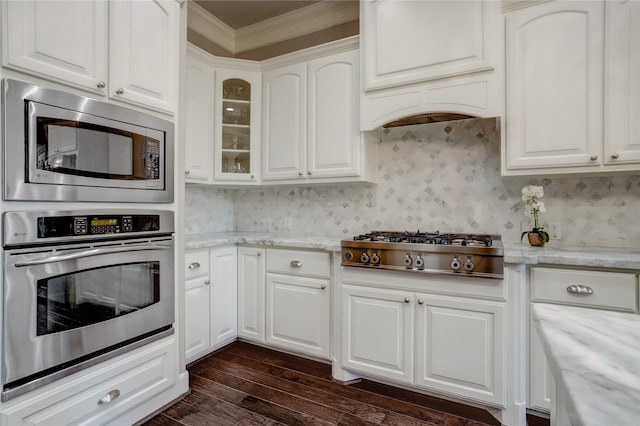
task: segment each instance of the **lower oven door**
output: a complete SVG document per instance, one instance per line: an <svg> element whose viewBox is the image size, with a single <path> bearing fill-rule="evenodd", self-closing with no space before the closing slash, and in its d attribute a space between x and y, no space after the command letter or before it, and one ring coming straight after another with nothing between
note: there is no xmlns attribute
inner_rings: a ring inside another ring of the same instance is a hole
<svg viewBox="0 0 640 426"><path fill-rule="evenodd" d="M3 321L3 396L7 389L37 380L73 366L74 372L83 363L112 351L123 352L121 348L171 328L174 318L174 245L172 236L148 239L131 241L32 249L6 250L4 258L5 275Z"/></svg>

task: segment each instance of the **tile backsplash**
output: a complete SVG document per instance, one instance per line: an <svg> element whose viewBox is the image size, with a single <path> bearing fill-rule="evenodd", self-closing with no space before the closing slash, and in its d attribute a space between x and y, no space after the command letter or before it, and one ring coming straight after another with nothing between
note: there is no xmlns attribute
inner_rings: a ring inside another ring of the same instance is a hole
<svg viewBox="0 0 640 426"><path fill-rule="evenodd" d="M191 185L187 187L186 217L187 233L222 231L288 232L334 236L344 238L375 229L425 231L489 233L501 234L505 241L518 241L523 227L530 228L529 218L524 217L520 192L523 185L534 184L543 185L545 189L544 201L548 212L540 216L543 223L559 223L562 227L562 239L551 244L621 247L640 247L640 174L581 177L500 177L500 142L494 119L474 119L453 122L394 128L382 131L379 147L379 178L377 184L305 185L226 190ZM290 217L291 230L285 230L283 217Z"/></svg>

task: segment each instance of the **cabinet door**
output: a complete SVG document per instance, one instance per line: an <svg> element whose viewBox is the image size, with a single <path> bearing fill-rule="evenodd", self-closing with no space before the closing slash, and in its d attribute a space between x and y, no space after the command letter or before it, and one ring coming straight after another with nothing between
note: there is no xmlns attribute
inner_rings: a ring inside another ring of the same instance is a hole
<svg viewBox="0 0 640 426"><path fill-rule="evenodd" d="M267 273L266 319L266 340L268 344L328 359L330 354L329 350L330 332L330 293L328 280Z"/></svg>
<svg viewBox="0 0 640 426"><path fill-rule="evenodd" d="M193 361L208 350L211 346L211 333L209 313L210 311L210 278L206 276L184 282L185 284L185 356L187 362Z"/></svg>
<svg viewBox="0 0 640 426"><path fill-rule="evenodd" d="M298 179L306 174L305 160L306 156L306 110L307 100L306 63L301 63L263 73L263 109L264 113L263 128L263 175L263 180L290 179Z"/></svg>
<svg viewBox="0 0 640 426"><path fill-rule="evenodd" d="M256 182L259 175L261 109L260 105L261 87L261 77L259 72L217 69L216 74L216 97L215 140L215 180L250 182Z"/></svg>
<svg viewBox="0 0 640 426"><path fill-rule="evenodd" d="M640 120L637 119L640 115L640 56L640 4L635 1L616 1L606 1L606 26L605 73L606 77L605 86L605 145L604 160L606 164L612 164L635 163L640 162Z"/></svg>
<svg viewBox="0 0 640 426"><path fill-rule="evenodd" d="M233 340L237 335L237 248L234 246L211 250L210 259L211 268L210 303L211 308L210 312L211 322L211 345L215 347L223 343Z"/></svg>
<svg viewBox="0 0 640 426"><path fill-rule="evenodd" d="M413 336L414 332L413 319L412 293L343 285L342 290L343 311L342 316L343 325L342 336L343 365L345 369L386 378L405 383L413 384Z"/></svg>
<svg viewBox="0 0 640 426"><path fill-rule="evenodd" d="M3 66L98 93L104 93L107 79L108 35L108 3L104 1L45 1L23 0L3 2L6 30L4 41Z"/></svg>
<svg viewBox="0 0 640 426"><path fill-rule="evenodd" d="M174 0L119 0L111 2L110 27L111 40L110 53L110 83L109 88L110 96L123 101L171 113L175 110L178 75L179 27L179 3Z"/></svg>
<svg viewBox="0 0 640 426"><path fill-rule="evenodd" d="M261 249L245 247L238 247L238 336L244 338L264 343L265 337L265 250Z"/></svg>
<svg viewBox="0 0 640 426"><path fill-rule="evenodd" d="M530 330L530 360L529 379L530 377L529 388L530 395L529 397L530 407L538 410L549 411L551 407L551 400L552 390L555 385L544 352L543 348L534 326L531 321Z"/></svg>
<svg viewBox="0 0 640 426"><path fill-rule="evenodd" d="M503 341L504 329L503 318L504 304L496 302L469 300L451 297L430 295L418 295L416 337L416 355L417 361L416 384L425 388L447 392L479 401L500 404L504 403L504 346Z"/></svg>
<svg viewBox="0 0 640 426"><path fill-rule="evenodd" d="M495 65L495 57L498 50L497 35L499 30L500 4L494 1L409 1L378 0L361 2L361 43L363 51L364 81L365 90L376 89L493 69Z"/></svg>
<svg viewBox="0 0 640 426"><path fill-rule="evenodd" d="M307 148L308 152L307 167L309 178L349 176L357 176L359 172L360 133L359 128L359 51L353 50L310 61L308 65L308 93L309 99Z"/></svg>
<svg viewBox="0 0 640 426"><path fill-rule="evenodd" d="M186 107L185 118L186 122L185 129L186 134L185 147L185 177L188 182L207 182L212 178L213 169L214 118L215 114L214 103L214 83L215 71L210 65L197 58L195 49L189 48L186 63Z"/></svg>
<svg viewBox="0 0 640 426"><path fill-rule="evenodd" d="M507 146L507 169L516 169L597 165L601 163L603 136L603 45L604 9L603 2L573 1L569 2L550 2L519 10L507 16Z"/></svg>

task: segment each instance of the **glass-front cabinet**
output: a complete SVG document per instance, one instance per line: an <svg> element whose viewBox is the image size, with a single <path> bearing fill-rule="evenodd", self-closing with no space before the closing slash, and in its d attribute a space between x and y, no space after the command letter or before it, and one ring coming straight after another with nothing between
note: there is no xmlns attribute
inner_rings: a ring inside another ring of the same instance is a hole
<svg viewBox="0 0 640 426"><path fill-rule="evenodd" d="M259 72L255 72L235 70L216 70L216 107L215 124L214 180L233 181L240 181L249 183L258 182L259 171L260 111L261 78Z"/></svg>

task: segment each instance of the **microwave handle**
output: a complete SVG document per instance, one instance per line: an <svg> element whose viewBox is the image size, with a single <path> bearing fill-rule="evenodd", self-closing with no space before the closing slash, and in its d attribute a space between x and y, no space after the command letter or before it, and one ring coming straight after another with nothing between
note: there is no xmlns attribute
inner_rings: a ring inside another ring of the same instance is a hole
<svg viewBox="0 0 640 426"><path fill-rule="evenodd" d="M44 258L20 262L14 264L15 267L22 267L45 264L82 258L107 254L121 253L128 252L150 250L167 250L172 248L170 246L154 245L137 245L139 246L106 248L97 248L86 250L79 252L61 255L55 255Z"/></svg>

